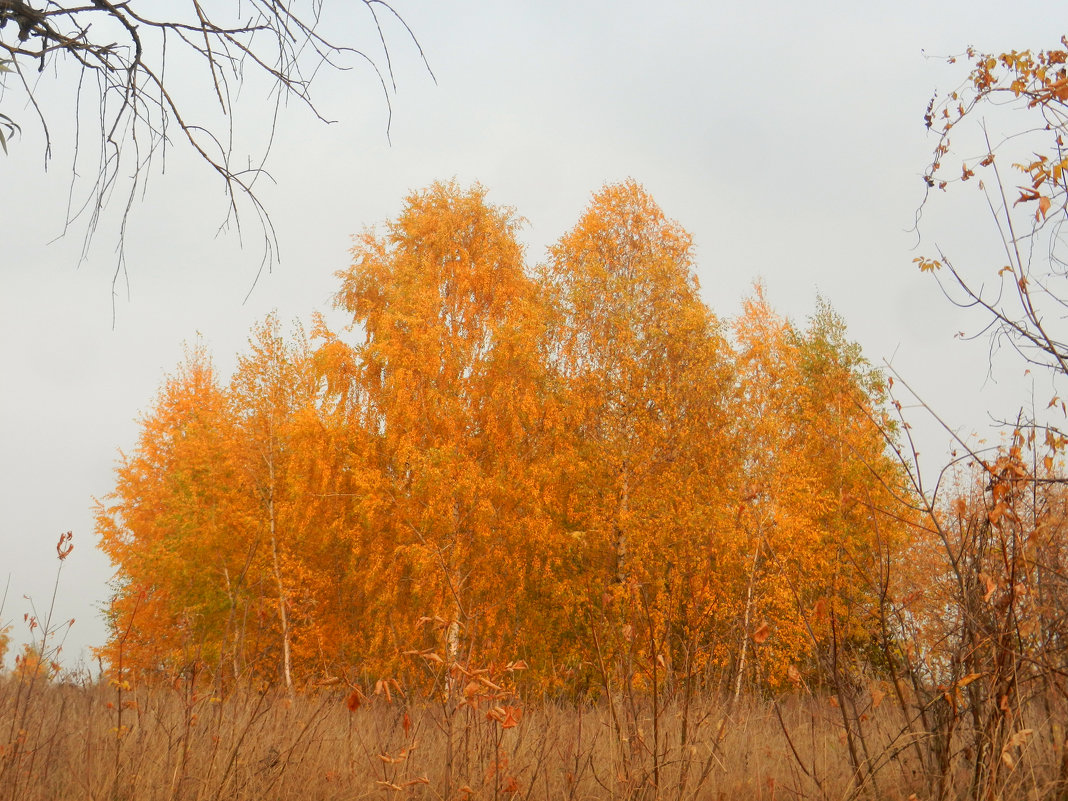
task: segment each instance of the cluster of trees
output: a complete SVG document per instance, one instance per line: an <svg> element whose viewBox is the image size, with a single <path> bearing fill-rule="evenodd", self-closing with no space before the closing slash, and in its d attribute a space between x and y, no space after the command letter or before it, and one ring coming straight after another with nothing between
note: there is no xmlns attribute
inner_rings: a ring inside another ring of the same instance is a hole
<svg viewBox="0 0 1068 801"><path fill-rule="evenodd" d="M825 639L875 653L879 599L887 594L884 565L911 545L907 477L887 445L886 387L825 303L802 329L772 311L758 286L732 324L717 319L699 297L690 237L633 181L605 187L536 268L525 264L515 211L487 203L485 190L440 183L410 196L397 219L359 238L335 300L353 319L346 331L330 331L321 319L287 334L274 316L257 325L230 381L224 384L203 347L193 347L144 417L138 447L118 465L116 489L97 507L97 534L118 571L104 655L113 668L149 678L200 666L227 678L252 674L294 688L329 676L414 677L440 664L525 665L528 679L547 689L602 685L623 664L653 665L627 680L700 679L731 688L799 682L820 673Z"/></svg>

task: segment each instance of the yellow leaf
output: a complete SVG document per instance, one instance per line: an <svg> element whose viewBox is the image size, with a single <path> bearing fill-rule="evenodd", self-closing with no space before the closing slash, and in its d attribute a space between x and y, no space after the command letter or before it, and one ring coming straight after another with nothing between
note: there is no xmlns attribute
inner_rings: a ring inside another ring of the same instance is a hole
<svg viewBox="0 0 1068 801"><path fill-rule="evenodd" d="M938 269L942 266L940 262L941 261L929 259L922 257L913 258L913 262L918 264L921 272L932 272Z"/></svg>

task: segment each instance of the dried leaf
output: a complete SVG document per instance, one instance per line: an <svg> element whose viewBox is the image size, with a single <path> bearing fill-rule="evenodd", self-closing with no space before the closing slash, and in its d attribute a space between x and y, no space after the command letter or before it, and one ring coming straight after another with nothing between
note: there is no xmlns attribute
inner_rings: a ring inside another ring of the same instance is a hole
<svg viewBox="0 0 1068 801"><path fill-rule="evenodd" d="M464 687L463 692L464 697L468 699L478 695L482 690L482 686L479 682L472 680Z"/></svg>
<svg viewBox="0 0 1068 801"><path fill-rule="evenodd" d="M970 673L960 679L957 683L957 689L963 689L986 674L982 673Z"/></svg>
<svg viewBox="0 0 1068 801"><path fill-rule="evenodd" d="M984 602L989 602L990 599L996 591L997 587L997 583L988 575L984 573L980 573L979 578L984 583L985 593L983 598Z"/></svg>
<svg viewBox="0 0 1068 801"><path fill-rule="evenodd" d="M1006 747L1011 748L1024 747L1029 741L1033 734L1033 729L1022 729L1015 732L1006 744Z"/></svg>
<svg viewBox="0 0 1068 801"><path fill-rule="evenodd" d="M753 641L758 644L762 644L769 638L771 631L770 625L765 621L753 632L752 637Z"/></svg>
<svg viewBox="0 0 1068 801"><path fill-rule="evenodd" d="M1038 209L1036 213L1036 221L1040 215L1043 220L1046 217L1051 206L1051 199L1047 196L1040 196L1038 203Z"/></svg>
<svg viewBox="0 0 1068 801"><path fill-rule="evenodd" d="M872 703L871 707L873 711L878 708L886 696L885 692L878 688L873 688L871 691Z"/></svg>
<svg viewBox="0 0 1068 801"><path fill-rule="evenodd" d="M790 664L787 669L787 679L798 688L802 682L802 677L800 672L796 666L792 664Z"/></svg>

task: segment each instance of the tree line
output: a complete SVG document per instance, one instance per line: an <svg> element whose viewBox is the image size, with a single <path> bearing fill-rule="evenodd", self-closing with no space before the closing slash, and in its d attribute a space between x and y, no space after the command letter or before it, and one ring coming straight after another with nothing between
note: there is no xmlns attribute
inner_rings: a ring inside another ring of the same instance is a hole
<svg viewBox="0 0 1068 801"><path fill-rule="evenodd" d="M877 607L888 591L883 566L913 548L918 519L903 469L887 444L896 438L884 380L847 337L842 319L823 301L803 327L775 313L758 285L733 321L714 316L699 295L691 237L635 181L599 190L579 220L535 266L526 263L516 211L488 203L485 188L440 183L410 195L398 217L358 238L335 299L352 324L335 332L320 317L287 333L275 315L256 325L232 377L224 381L201 344L191 348L142 419L139 441L117 466L115 490L96 507L97 533L117 571L103 656L118 671L148 678L197 668L227 679L250 675L291 688L336 676L432 678L441 665L519 665L527 681L547 690L588 691L616 681L713 683L730 691L822 680L829 634L859 660L880 663Z"/></svg>

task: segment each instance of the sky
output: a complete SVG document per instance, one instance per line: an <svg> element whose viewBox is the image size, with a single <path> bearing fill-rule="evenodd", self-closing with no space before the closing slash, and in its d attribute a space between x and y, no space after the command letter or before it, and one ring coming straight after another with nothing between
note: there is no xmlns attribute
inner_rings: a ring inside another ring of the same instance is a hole
<svg viewBox="0 0 1068 801"><path fill-rule="evenodd" d="M261 195L277 230L278 262L257 280L261 253L256 217L246 210L241 234L218 230L227 212L219 181L176 143L132 209L125 245L128 279L113 299L118 198L82 259L82 225L62 234L71 181L73 126L63 69L45 71L37 85L54 137L50 162L24 97L8 85L0 109L24 124L0 162L0 584L9 586L0 619L25 639L24 612L45 617L57 579L56 539L70 529L75 547L58 580L54 620L76 619L66 636L64 663L73 664L107 636L101 613L113 569L94 544L92 501L111 491L118 454L135 446L139 419L189 343L203 341L226 377L255 322L275 310L283 320L308 320L315 310L342 326L330 304L354 234L397 215L407 194L440 179L485 185L491 202L514 207L528 222L522 233L531 265L575 223L593 193L606 183L634 177L694 236L702 295L714 312L728 321L758 280L779 312L802 323L822 295L840 313L872 364L888 364L961 436L989 436L990 420L1049 392L1048 377L1025 374L1013 360L989 360L990 340L960 338L981 330L983 319L956 310L911 260L936 244L954 247L961 263L999 260L988 216L965 195L937 196L926 206L918 237L913 224L924 193L922 175L935 143L921 121L932 92L953 90L967 70L944 59L971 46L990 51L1057 46L1046 3L997 4L976 2L808 3L584 2L397 2L395 6L419 40L433 76L400 24L385 25L397 87L389 92L391 115L372 71L356 62L347 73L323 73L313 92L327 126L295 102L280 111ZM236 102L239 141L259 153L272 126L263 86L247 85ZM916 401L902 398L920 444L936 468L951 444ZM360 5L325 2L341 16L329 22L373 55L376 38ZM193 67L176 72L195 107L206 90Z"/></svg>

